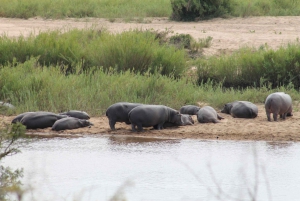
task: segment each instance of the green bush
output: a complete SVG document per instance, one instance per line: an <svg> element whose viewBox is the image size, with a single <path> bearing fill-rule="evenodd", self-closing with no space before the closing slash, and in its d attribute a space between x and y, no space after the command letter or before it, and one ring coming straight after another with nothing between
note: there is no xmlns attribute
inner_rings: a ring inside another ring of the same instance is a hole
<svg viewBox="0 0 300 201"><path fill-rule="evenodd" d="M68 31L53 31L45 33L41 33L36 36L32 35L27 38L21 37L13 39L5 36L0 38L0 56L0 64L4 65L15 61L23 63L31 57L38 57L38 62L46 66L55 65L67 66L66 73L70 73L75 72L78 64L82 70L86 70L92 66L102 67L107 70L112 67L119 72L129 70L144 73L150 70L150 72L158 71L165 75L179 77L185 69L185 51L181 49L177 49L160 43L154 32L148 31L133 30L117 34L113 34L103 30L96 30L92 29L86 30L79 30L75 29Z"/></svg>
<svg viewBox="0 0 300 201"><path fill-rule="evenodd" d="M221 17L226 15L230 13L231 11L232 4L231 0L214 0L216 1L208 0L171 0L172 12L171 19L174 20L181 21L185 21L202 20L211 18L216 17Z"/></svg>
<svg viewBox="0 0 300 201"><path fill-rule="evenodd" d="M282 86L288 86L292 85L296 88L300 88L300 44L291 44L286 47L282 47L277 50L262 49L256 50L249 48L244 48L229 56L212 57L207 60L199 60L195 63L198 67L198 83L205 83L211 81L218 82L216 83L222 82L224 87L232 87L236 88L241 87L259 87L265 85L265 84L271 88L274 88Z"/></svg>

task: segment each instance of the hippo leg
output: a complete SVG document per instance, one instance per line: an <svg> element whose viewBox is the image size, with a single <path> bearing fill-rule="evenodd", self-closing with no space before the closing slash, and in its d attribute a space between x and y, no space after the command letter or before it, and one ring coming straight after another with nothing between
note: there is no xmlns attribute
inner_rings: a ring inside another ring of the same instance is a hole
<svg viewBox="0 0 300 201"><path fill-rule="evenodd" d="M213 119L212 122L215 123L219 123L221 122L215 119Z"/></svg>
<svg viewBox="0 0 300 201"><path fill-rule="evenodd" d="M277 118L277 116L278 114L274 112L273 115L273 117L274 121L278 121Z"/></svg>
<svg viewBox="0 0 300 201"><path fill-rule="evenodd" d="M132 131L136 131L136 125L135 124L131 124Z"/></svg>
<svg viewBox="0 0 300 201"><path fill-rule="evenodd" d="M157 125L157 130L162 130L163 128L163 124L165 123L162 123Z"/></svg>
<svg viewBox="0 0 300 201"><path fill-rule="evenodd" d="M111 119L109 119L109 123L111 130L115 130L115 127L116 121L115 121Z"/></svg>
<svg viewBox="0 0 300 201"><path fill-rule="evenodd" d="M268 112L266 113L268 121L271 121L270 113Z"/></svg>
<svg viewBox="0 0 300 201"><path fill-rule="evenodd" d="M281 115L283 117L281 118L285 120L286 119L287 113L285 113Z"/></svg>
<svg viewBox="0 0 300 201"><path fill-rule="evenodd" d="M217 118L220 119L218 120L225 119L217 114Z"/></svg>

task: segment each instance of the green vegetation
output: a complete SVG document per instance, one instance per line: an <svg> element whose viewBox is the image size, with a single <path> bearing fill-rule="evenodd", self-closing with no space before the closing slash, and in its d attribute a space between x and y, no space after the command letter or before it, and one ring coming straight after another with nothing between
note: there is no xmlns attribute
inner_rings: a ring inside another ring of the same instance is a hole
<svg viewBox="0 0 300 201"><path fill-rule="evenodd" d="M216 17L220 17L239 16L243 17L250 16L295 16L300 14L300 3L296 0L222 0L212 1L208 0L204 1L190 0L126 0L115 0L111 1L107 0L66 0L62 1L58 0L45 0L41 1L37 0L1 0L0 17L25 18L25 19L38 16L45 18L50 18L54 19L70 17L75 18L91 17L106 18L113 22L117 18L121 18L126 21L131 20L136 20L143 23L145 17L169 17L175 20L201 20Z"/></svg>
<svg viewBox="0 0 300 201"><path fill-rule="evenodd" d="M106 70L112 67L119 72L130 70L141 73L159 71L164 75L172 75L176 77L180 76L185 68L185 53L182 49L178 49L172 46L161 45L159 39L154 31L144 31L134 30L114 35L104 30L96 30L92 29L84 30L79 30L76 29L65 32L61 31L54 31L46 33L41 33L37 36L31 35L29 38L21 37L13 39L5 36L0 38L0 64L4 65L9 62L11 63L15 60L18 62L24 62L32 56L37 57L39 62L45 65L61 65L66 67L66 73L74 72L79 63L82 70L86 70L92 66L101 66Z"/></svg>
<svg viewBox="0 0 300 201"><path fill-rule="evenodd" d="M23 18L28 18L38 16L45 18L64 18L69 17L78 18L87 17L110 18L108 19L118 18L129 19L151 17L161 17L170 16L171 12L170 1L168 0L95 0L45 0L41 1L37 0L1 0L0 17Z"/></svg>
<svg viewBox="0 0 300 201"><path fill-rule="evenodd" d="M268 86L270 89L282 86L289 86L298 89L300 86L300 43L290 44L285 47L282 47L275 51L267 48L267 46L263 46L258 50L250 48L243 48L229 56L211 57L206 60L200 59L193 63L198 67L198 83L212 81L217 83L222 82L224 87L232 87L236 88L241 87L260 87L264 85Z"/></svg>
<svg viewBox="0 0 300 201"><path fill-rule="evenodd" d="M13 125L6 125L5 128L1 128L0 133L0 163L5 157L10 156L16 154L19 152L19 146L21 145L16 142L21 138L24 137L26 127L20 124L15 124ZM8 196L10 195L8 194L17 194L20 201L22 198L22 192L20 179L23 175L23 170L13 170L9 167L5 167L2 165L0 165L0 200L3 201L9 200Z"/></svg>

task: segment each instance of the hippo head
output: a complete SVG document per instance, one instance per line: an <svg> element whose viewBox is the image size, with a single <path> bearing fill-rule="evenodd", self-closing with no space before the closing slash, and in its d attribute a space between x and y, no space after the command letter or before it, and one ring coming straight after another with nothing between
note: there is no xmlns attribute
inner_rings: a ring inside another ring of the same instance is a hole
<svg viewBox="0 0 300 201"><path fill-rule="evenodd" d="M173 115L171 123L173 123L177 125L182 125L183 124L182 117L182 113L181 115L178 111L175 115Z"/></svg>
<svg viewBox="0 0 300 201"><path fill-rule="evenodd" d="M89 128L94 125L94 124L87 120L83 119L81 119L80 123L81 127L89 127Z"/></svg>
<svg viewBox="0 0 300 201"><path fill-rule="evenodd" d="M233 107L231 103L227 103L226 105L225 103L223 110L222 108L221 113L223 113L230 114L232 107Z"/></svg>

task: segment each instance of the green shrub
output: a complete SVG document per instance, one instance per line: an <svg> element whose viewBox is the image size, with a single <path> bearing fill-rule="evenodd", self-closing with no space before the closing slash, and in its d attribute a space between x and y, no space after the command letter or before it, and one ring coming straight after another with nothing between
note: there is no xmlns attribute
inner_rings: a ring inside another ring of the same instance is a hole
<svg viewBox="0 0 300 201"><path fill-rule="evenodd" d="M144 73L150 69L150 72L159 71L164 75L169 75L179 77L185 69L185 51L174 47L170 47L164 44L161 44L155 33L148 31L132 30L117 34L113 34L103 30L87 29L89 30L79 30L76 29L68 31L52 31L45 33L41 33L36 36L32 35L27 38L22 36L18 38L12 39L5 36L0 38L0 55L4 56L0 58L0 62L3 66L8 62L13 62L13 60L23 63L31 57L38 57L38 62L44 65L58 65L67 66L66 73L76 72L76 68L79 64L82 70L86 70L92 66L102 67L105 69L114 68L119 72L129 70Z"/></svg>
<svg viewBox="0 0 300 201"><path fill-rule="evenodd" d="M300 87L300 44L291 44L286 47L282 47L275 51L275 50L264 49L256 50L249 48L244 48L233 54L228 56L212 57L207 60L198 60L196 64L198 67L198 83L205 83L211 81L218 82L216 83L222 82L224 87L232 87L236 88L241 87L259 87L265 84L271 88L276 88L276 87L293 85L296 89Z"/></svg>
<svg viewBox="0 0 300 201"><path fill-rule="evenodd" d="M171 0L172 12L171 18L172 20L183 21L187 21L200 20L207 19L215 17L219 17L227 15L231 10L231 0L218 0L214 1L210 0Z"/></svg>

